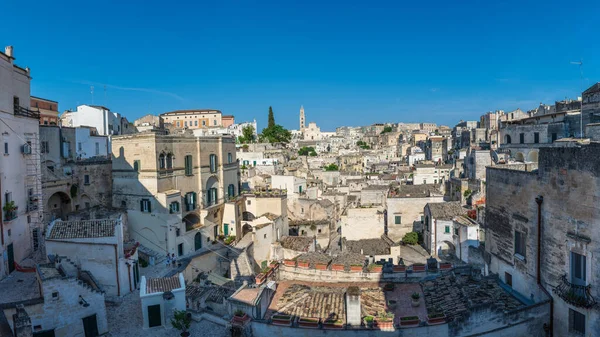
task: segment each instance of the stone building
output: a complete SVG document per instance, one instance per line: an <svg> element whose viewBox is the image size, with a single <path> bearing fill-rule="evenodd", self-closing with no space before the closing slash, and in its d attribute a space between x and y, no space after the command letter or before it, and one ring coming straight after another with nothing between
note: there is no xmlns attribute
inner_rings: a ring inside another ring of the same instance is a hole
<svg viewBox="0 0 600 337"><path fill-rule="evenodd" d="M453 221L454 217L466 214L467 210L461 206L460 202L443 202L439 203L428 203L424 209L424 226L423 233L424 247L432 256L451 255L456 255L456 248L453 243L454 227Z"/></svg>
<svg viewBox="0 0 600 337"><path fill-rule="evenodd" d="M599 206L594 200L600 196L599 186L600 142L586 145L546 148L541 148L537 168L533 171L523 164L503 165L487 168L487 180L488 189L486 213L486 262L490 273L496 274L507 285L519 293L537 299L548 294L552 295L554 311L551 323L555 336L600 336L600 318L596 306L599 293L600 270L595 262L600 251Z"/></svg>
<svg viewBox="0 0 600 337"><path fill-rule="evenodd" d="M317 140L321 140L322 138L321 131L320 129L315 122L310 122L307 127L303 129L303 139L306 140L312 141Z"/></svg>
<svg viewBox="0 0 600 337"><path fill-rule="evenodd" d="M424 221L424 215L423 210L427 203L436 203L444 201L444 195L440 192L439 185L429 185L402 185L391 189L386 200L387 212L387 225L390 237L394 232L394 237L401 238L407 233L412 231L419 232Z"/></svg>
<svg viewBox="0 0 600 337"><path fill-rule="evenodd" d="M32 111L37 111L40 115L40 125L59 125L59 121L58 102L42 98L31 96L30 105Z"/></svg>
<svg viewBox="0 0 600 337"><path fill-rule="evenodd" d="M155 130L164 130L164 123L163 119L159 116L151 115L153 114L148 114L134 121L133 124L137 132L141 132Z"/></svg>
<svg viewBox="0 0 600 337"><path fill-rule="evenodd" d="M61 116L61 125L68 127L81 127L83 126L92 127L96 129L99 135L109 136L110 135L115 135L128 134L135 131L126 118L104 106L94 105L79 105L75 111L65 111Z"/></svg>
<svg viewBox="0 0 600 337"><path fill-rule="evenodd" d="M475 148L467 148L467 155L464 161L465 176L469 179L476 179L485 180L486 168L487 166L492 165L492 159L489 150L479 150Z"/></svg>
<svg viewBox="0 0 600 337"><path fill-rule="evenodd" d="M412 181L413 185L430 184L442 184L448 180L450 172L452 165L440 165L421 163L423 164L415 164L412 173Z"/></svg>
<svg viewBox="0 0 600 337"><path fill-rule="evenodd" d="M447 138L440 136L432 136L427 140L426 147L426 159L435 162L443 162L447 159L448 151Z"/></svg>
<svg viewBox="0 0 600 337"><path fill-rule="evenodd" d="M225 202L239 195L240 189L238 163L235 156L235 140L231 137L194 137L188 134L162 135L154 133L141 133L133 135L114 137L112 143L113 155L113 205L127 210L131 237L150 249L163 253L183 255L206 248L222 233L223 215Z"/></svg>
<svg viewBox="0 0 600 337"><path fill-rule="evenodd" d="M221 111L212 109L192 109L190 110L180 110L164 113L160 115L164 122L172 125L177 129L192 129L205 128L222 127L223 125Z"/></svg>
<svg viewBox="0 0 600 337"><path fill-rule="evenodd" d="M41 192L41 179L39 129L39 113L30 109L30 84L31 76L29 68L22 68L14 63L13 47L8 46L4 53L0 52L0 139L2 158L0 162L0 205L2 209L0 220L0 254L2 258L0 265L0 279L13 272L18 264L30 254L39 252L39 241L43 228L40 217L43 211L43 206L40 202Z"/></svg>
<svg viewBox="0 0 600 337"><path fill-rule="evenodd" d="M170 320L173 316L175 310L186 311L186 285L183 275L181 273L171 277L155 278L148 278L142 276L140 287L141 308L143 317L143 329L159 329L159 327L166 327L171 325Z"/></svg>

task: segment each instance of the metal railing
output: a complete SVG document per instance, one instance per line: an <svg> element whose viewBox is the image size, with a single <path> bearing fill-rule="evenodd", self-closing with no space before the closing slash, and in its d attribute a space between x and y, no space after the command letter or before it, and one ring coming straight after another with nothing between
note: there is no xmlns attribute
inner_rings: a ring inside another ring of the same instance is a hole
<svg viewBox="0 0 600 337"><path fill-rule="evenodd" d="M561 282L555 289L554 287L554 292L566 302L578 307L591 308L595 306L597 302L596 301L591 294L591 285L577 285L572 283L568 281L566 274L561 277Z"/></svg>
<svg viewBox="0 0 600 337"><path fill-rule="evenodd" d="M19 106L15 105L14 108L14 115L16 116L20 116L29 118L40 119L40 113L36 111L33 111L29 109Z"/></svg>

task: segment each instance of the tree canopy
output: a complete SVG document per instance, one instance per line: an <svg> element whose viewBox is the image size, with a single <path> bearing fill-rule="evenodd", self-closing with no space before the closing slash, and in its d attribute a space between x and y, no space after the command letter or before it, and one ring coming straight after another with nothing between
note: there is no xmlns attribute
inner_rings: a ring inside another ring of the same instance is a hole
<svg viewBox="0 0 600 337"><path fill-rule="evenodd" d="M391 126L385 126L382 132L380 133L382 134L392 132L393 130Z"/></svg>
<svg viewBox="0 0 600 337"><path fill-rule="evenodd" d="M254 142L255 138L254 134L255 130L253 126L252 125L248 125L242 128L242 136L238 137L238 141L241 143L250 143Z"/></svg>
<svg viewBox="0 0 600 337"><path fill-rule="evenodd" d="M325 171L338 171L339 169L338 165L337 165L333 163L331 164L330 164L324 167L325 169Z"/></svg>
<svg viewBox="0 0 600 337"><path fill-rule="evenodd" d="M313 147L309 147L303 146L305 147L300 148L298 152L299 155L306 156L310 155L311 156L317 156L317 154L314 148Z"/></svg>
<svg viewBox="0 0 600 337"><path fill-rule="evenodd" d="M291 132L282 126L275 123L274 115L271 107L269 107L268 125L267 128L263 129L262 133L260 137L261 142L277 143L278 142L285 143L289 143L291 139Z"/></svg>

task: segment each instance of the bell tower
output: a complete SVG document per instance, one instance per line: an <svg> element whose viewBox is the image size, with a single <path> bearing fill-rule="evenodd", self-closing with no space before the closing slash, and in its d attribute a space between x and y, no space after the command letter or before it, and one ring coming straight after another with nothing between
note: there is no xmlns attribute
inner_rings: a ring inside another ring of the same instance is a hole
<svg viewBox="0 0 600 337"><path fill-rule="evenodd" d="M305 128L305 114L303 106L301 106L300 111L300 131L303 131Z"/></svg>

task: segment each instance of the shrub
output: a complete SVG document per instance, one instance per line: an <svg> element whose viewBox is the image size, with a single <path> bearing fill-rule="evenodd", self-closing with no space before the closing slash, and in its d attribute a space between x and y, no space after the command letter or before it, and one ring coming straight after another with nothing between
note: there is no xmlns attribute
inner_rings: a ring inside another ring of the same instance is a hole
<svg viewBox="0 0 600 337"><path fill-rule="evenodd" d="M183 332L187 332L190 327L191 323L191 315L189 315L186 311L182 310L175 310L174 312L174 316L171 320L171 324L177 329Z"/></svg>
<svg viewBox="0 0 600 337"><path fill-rule="evenodd" d="M234 315L238 317L243 317L245 315L244 311L243 311L239 309L235 311Z"/></svg>
<svg viewBox="0 0 600 337"><path fill-rule="evenodd" d="M148 262L144 259L138 259L141 267L144 268L148 267Z"/></svg>
<svg viewBox="0 0 600 337"><path fill-rule="evenodd" d="M411 298L415 300L419 300L420 298L420 294L416 292L414 292L411 296Z"/></svg>
<svg viewBox="0 0 600 337"><path fill-rule="evenodd" d="M369 323L373 322L374 318L373 316L365 316L364 318L365 322Z"/></svg>
<svg viewBox="0 0 600 337"><path fill-rule="evenodd" d="M406 244L414 245L418 243L418 233L416 232L410 232L406 234L405 234L403 238L402 237L402 242Z"/></svg>

